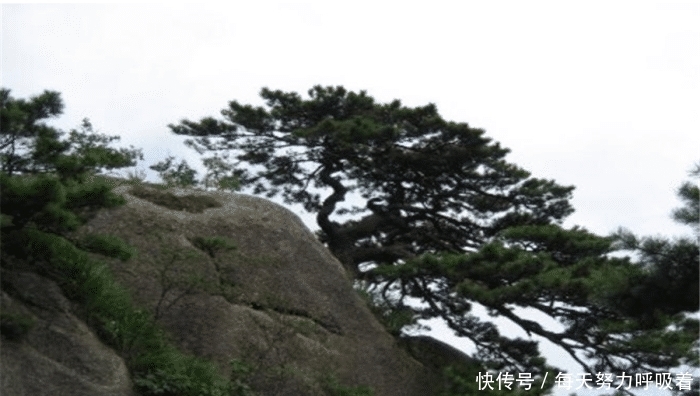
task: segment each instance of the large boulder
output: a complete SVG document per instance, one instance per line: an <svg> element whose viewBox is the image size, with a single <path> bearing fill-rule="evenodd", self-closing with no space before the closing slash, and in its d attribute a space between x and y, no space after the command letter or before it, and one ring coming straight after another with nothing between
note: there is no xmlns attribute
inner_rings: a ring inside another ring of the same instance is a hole
<svg viewBox="0 0 700 396"><path fill-rule="evenodd" d="M124 240L136 249L137 254L129 261L107 260L115 277L131 291L135 302L151 311L181 349L218 363L224 375L228 375L230 361L243 362L254 370L245 378L259 395L327 395L328 384L370 387L376 395L426 395L435 389L437 377L398 346L396 340L381 326L355 291L342 266L292 212L266 200L246 195L188 190L165 190L144 185L121 185L114 190L126 197L127 205L100 212L79 232L114 235ZM45 383L58 383L57 373L71 370L73 377L101 390L92 394L128 394L129 383L121 360L98 342L93 334L67 309L52 310L61 319L40 319L45 330L33 330L22 343L3 342L3 389L18 389L17 394L35 394L29 379L18 385L4 385L7 378L24 378L31 369ZM72 351L64 356L47 347L59 332L65 336L65 344L54 347ZM70 394L91 394L86 390ZM42 394L68 394L57 391ZM40 313L32 311L31 315L38 318ZM65 300L55 295L54 301ZM3 296L11 304L12 298Z"/></svg>

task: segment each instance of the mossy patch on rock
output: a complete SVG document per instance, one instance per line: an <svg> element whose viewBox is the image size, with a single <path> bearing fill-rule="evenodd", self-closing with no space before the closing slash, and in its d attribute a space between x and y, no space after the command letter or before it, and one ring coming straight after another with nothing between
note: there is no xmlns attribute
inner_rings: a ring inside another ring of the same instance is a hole
<svg viewBox="0 0 700 396"><path fill-rule="evenodd" d="M211 208L222 207L221 203L213 197L208 195L199 195L191 194L180 196L168 191L163 191L146 187L143 185L135 185L129 191L132 195L146 200L155 204L172 210L185 211L192 213L201 213L205 210Z"/></svg>

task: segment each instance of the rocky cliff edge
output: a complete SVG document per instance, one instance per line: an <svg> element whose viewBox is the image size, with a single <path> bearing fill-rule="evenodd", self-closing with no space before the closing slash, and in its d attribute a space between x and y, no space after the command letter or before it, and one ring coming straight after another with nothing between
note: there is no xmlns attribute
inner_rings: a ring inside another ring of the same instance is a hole
<svg viewBox="0 0 700 396"><path fill-rule="evenodd" d="M127 204L119 208L101 211L78 232L117 236L136 249L137 254L128 261L106 259L116 279L131 292L135 303L149 310L180 349L215 362L226 376L232 360L244 362L252 368L246 379L258 395L328 395L323 385L331 379L339 384L370 387L376 395L427 395L434 389L436 378L423 366L406 353L375 319L364 302L354 290L341 265L292 212L266 200L246 195L176 189L168 190L142 185L121 185L114 190L126 198ZM82 321L76 304L67 299L53 281L32 272L11 272L4 274L3 285L14 292L2 294L3 312L19 312L31 318L33 325L21 342L2 339L2 395L130 395L134 391L123 359L101 342L94 332ZM210 241L227 241L224 249L212 249Z"/></svg>

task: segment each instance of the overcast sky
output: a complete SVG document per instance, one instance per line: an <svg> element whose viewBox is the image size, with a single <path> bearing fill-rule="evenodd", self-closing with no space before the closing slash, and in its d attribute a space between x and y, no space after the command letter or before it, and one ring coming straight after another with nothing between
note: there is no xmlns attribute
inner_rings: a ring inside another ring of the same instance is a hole
<svg viewBox="0 0 700 396"><path fill-rule="evenodd" d="M487 130L487 135L512 150L509 159L539 177L556 179L561 184L576 186L573 202L576 211L565 224L577 224L604 235L623 225L642 235L681 235L690 231L671 222L669 212L680 204L674 193L700 155L700 1L674 2L616 1L594 2L533 1L375 2L248 2L238 5L2 5L2 86L11 89L14 97L25 98L48 89L61 92L67 108L56 124L65 129L76 127L87 116L101 133L122 135L122 142L144 148L147 167L170 153L197 162L198 156L181 144L182 139L169 133L168 123L217 115L232 99L261 105L258 94L262 87L303 92L315 85L342 85L351 90L366 90L380 102L398 99L412 107L434 102L444 118Z"/></svg>

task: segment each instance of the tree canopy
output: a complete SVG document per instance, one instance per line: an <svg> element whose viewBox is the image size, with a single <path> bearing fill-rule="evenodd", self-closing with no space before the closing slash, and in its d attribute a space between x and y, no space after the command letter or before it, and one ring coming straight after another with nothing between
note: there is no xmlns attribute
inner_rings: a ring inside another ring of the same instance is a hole
<svg viewBox="0 0 700 396"><path fill-rule="evenodd" d="M12 98L9 90L2 88L0 92L0 177L3 237L9 237L13 231L21 231L28 224L42 231L62 235L80 225L89 214L102 207L113 206L121 202L120 198L111 193L109 186L103 183L84 183L88 177L103 171L133 166L141 156L141 151L133 148L114 148L109 145L120 138L96 133L86 118L79 129L66 133L47 124L46 120L61 114L63 110L63 103L58 92L47 91L28 100Z"/></svg>
<svg viewBox="0 0 700 396"><path fill-rule="evenodd" d="M225 121L207 118L195 123L185 120L180 125L170 125L174 133L198 137L188 143L198 150L237 151L239 164L237 174L243 185L253 186L253 191L272 197L279 194L289 203L300 203L309 211L315 213L324 238L335 255L354 273L364 262L391 263L412 258L426 252L447 251L456 253L479 248L489 238L510 226L544 224L560 221L573 210L568 201L573 187L558 186L555 182L529 177L528 172L504 160L508 150L484 136L484 131L461 123L447 122L440 117L434 105L406 109L398 100L388 104L378 104L365 93L348 92L341 87L316 87L309 92L311 100L304 100L297 94L263 89L262 94L269 109L231 102L229 109L224 110ZM365 214L356 220L340 222L331 217L346 214ZM340 204L350 197L363 199L364 204L347 207ZM330 189L333 193L322 196L318 189Z"/></svg>
<svg viewBox="0 0 700 396"><path fill-rule="evenodd" d="M193 137L185 143L199 152L232 157L231 167L242 186L257 194L282 197L287 203L297 203L316 216L320 238L353 276L380 298L388 311L409 310L413 319L440 317L459 335L470 339L487 367L542 374L547 367L538 349L538 339L547 339L562 348L589 372L658 372L683 363L696 362L692 347L697 338L697 322L683 314L698 309L698 293L680 293L663 271L609 255L619 247L615 238L600 237L578 227L564 229L560 224L573 210L570 201L573 188L535 177L505 159L509 151L487 137L484 131L464 123L443 120L434 105L406 108L399 100L380 104L364 92L352 92L340 87L313 87L306 98L294 92L262 89L263 107L231 101L220 118L208 117L198 121L184 120L170 127L174 133ZM537 339L505 337L494 324L472 313L474 305L484 306L490 315L507 318ZM647 308L648 297L636 287L643 284L679 298ZM532 312L552 318L564 327L560 332L541 325ZM697 255L678 258L697 275ZM679 219L698 222L684 210L676 212ZM410 297L417 298L421 304L406 304ZM655 268L669 268L659 261Z"/></svg>

